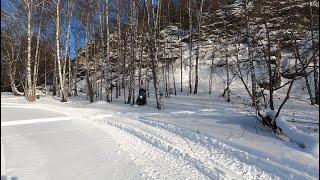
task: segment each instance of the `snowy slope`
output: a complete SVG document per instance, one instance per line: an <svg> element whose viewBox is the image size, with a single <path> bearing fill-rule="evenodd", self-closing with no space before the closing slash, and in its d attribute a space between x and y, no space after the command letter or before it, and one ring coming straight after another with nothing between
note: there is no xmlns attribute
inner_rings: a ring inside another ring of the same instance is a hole
<svg viewBox="0 0 320 180"><path fill-rule="evenodd" d="M285 166L317 177L319 167L318 162L319 158L319 154L314 155L304 149L293 143L288 143L279 139L270 132L261 128L259 124L248 112L253 110L251 108L244 105L233 103L226 103L221 99L208 96L174 96L170 99L165 100L166 109L162 112L153 110L154 104L150 103L149 107L141 108L130 108L122 114L126 117L134 117L138 120L145 119L152 121L154 120L170 124L179 127L187 128L193 132L198 132L207 137L212 137L227 145L261 158L271 161L279 166ZM294 109L299 115L299 110L302 115L306 113L310 114L315 120L319 121L318 110L310 108L307 112L303 107L308 105L300 104L299 109ZM117 111L121 111L127 107L124 105L118 105L121 107L106 106ZM319 143L319 133L312 133L318 141ZM310 127L318 128L313 126L311 124ZM157 125L157 123L152 123Z"/></svg>
<svg viewBox="0 0 320 180"><path fill-rule="evenodd" d="M35 126L27 125L16 126L16 131L3 127L5 134L1 135L5 148L20 149L11 152L11 157L6 155L7 167L7 175L20 175L26 177L33 177L31 171L39 174L54 173L61 179L67 179L72 176L82 179L105 169L105 173L100 174L102 178L105 174L112 175L111 179L127 179L131 177L137 179L243 179L319 179L319 155L313 155L296 145L282 141L266 130L260 128L254 118L248 114L246 106L233 103L225 103L223 99L204 96L193 96L183 95L165 99L166 108L163 112L154 109L154 102L150 100L148 106L140 107L124 105L120 98L112 104L101 101L91 104L87 102L85 98L71 98L70 102L62 104L56 99L49 97L41 98L36 104L29 104L21 97L14 97L10 95L2 95L2 111L11 106L18 108L27 104L32 109L34 106L42 117L41 109L58 113L65 112L63 116L72 116L71 120L35 124ZM108 158L110 149L114 152L120 152L113 156L120 158L119 166L110 165L110 161L101 169L92 169L92 167L105 162L100 159ZM83 166L76 163L79 155L90 158L90 163ZM71 163L75 167L70 175L65 171L58 172L58 168L63 168ZM39 163L32 163L30 158L27 162L23 156L24 152L30 154L36 162L42 162L41 169L37 168ZM120 164L126 161L132 161L131 170ZM319 119L316 109L310 109L308 113ZM13 164L19 163L23 166L29 166L24 171ZM127 169L125 174L116 178L117 173L122 174L122 169ZM67 163L58 163L60 159L70 159ZM48 138L52 138L52 144L45 145ZM84 175L74 173L78 171L85 171ZM13 155L22 158L23 162L13 157ZM94 150L97 146L102 149L98 151ZM19 129L20 136L15 135ZM299 108L305 106L300 103ZM114 173L113 168L119 170ZM80 151L81 147L87 148ZM105 144L109 142L115 145ZM11 137L9 133L13 133Z"/></svg>
<svg viewBox="0 0 320 180"><path fill-rule="evenodd" d="M171 94L171 98L162 97L164 111L156 111L153 93L153 85L150 84L151 95L146 107L132 107L124 104L123 94L118 99L114 98L112 104L101 101L91 104L86 104L85 107L97 110L97 112L85 114L87 121L94 123L95 127L103 129L107 132L111 132L112 136L121 144L123 150L131 153L137 164L144 164L159 158L159 156L153 156L154 152L149 150L140 150L135 147L145 144L168 154L173 158L181 159L188 165L182 167L194 167L198 173L208 178L219 179L236 179L240 178L251 179L319 179L319 173L319 116L318 106L311 106L308 102L308 97L306 89L302 89L304 82L303 80L296 81L288 103L284 107L280 117L294 130L295 128L304 135L300 137L309 137L313 140L312 148L302 148L297 144L282 141L269 130L262 127L258 121L251 115L255 113L250 104L250 100L240 80L236 77L232 78L231 89L231 102L227 103L221 96L226 84L226 68L213 67L213 74L212 95L208 95L212 46L208 45L204 43L201 48L199 66L199 87L197 95L187 94L189 70L187 65L189 60L188 44L183 43L183 92L179 92L180 88L180 58L173 65L178 93L177 97ZM154 167L149 169L154 177L160 179L167 179L174 176L164 176L165 170ZM275 108L279 107L285 95L285 89L275 92ZM72 99L70 106L82 104L86 94L82 94L82 98ZM164 77L161 70L159 75L161 92L165 92ZM224 58L218 50L214 60L215 65ZM170 74L169 87L173 88L173 78ZM85 88L85 82L80 82L79 87ZM195 65L195 55L193 53L192 64ZM194 82L194 70L192 70L192 79ZM143 154L152 157L146 159ZM139 92L137 86L135 92Z"/></svg>

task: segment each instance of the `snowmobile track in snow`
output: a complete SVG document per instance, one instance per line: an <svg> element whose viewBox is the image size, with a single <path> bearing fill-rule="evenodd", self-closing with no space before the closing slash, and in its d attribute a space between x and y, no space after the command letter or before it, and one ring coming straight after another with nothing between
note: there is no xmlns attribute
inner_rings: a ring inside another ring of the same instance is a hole
<svg viewBox="0 0 320 180"><path fill-rule="evenodd" d="M190 180L197 179L211 179L201 173L192 165L186 163L180 159L174 156L169 153L165 153L159 148L141 138L140 138L125 130L115 126L108 124L107 119L101 119L101 116L94 120L94 126L102 129L108 133L116 140L117 140L121 148L125 151L130 153L133 161L138 166L140 166L143 171L142 173L142 177L147 176L147 179L186 179Z"/></svg>
<svg viewBox="0 0 320 180"><path fill-rule="evenodd" d="M179 135L188 139L196 144L201 145L209 149L214 156L214 159L223 159L222 164L229 161L231 164L228 163L227 167L240 174L247 179L252 179L261 178L265 179L267 177L264 177L265 173L270 174L273 180L278 178L283 179L314 179L313 177L307 174L304 174L292 168L283 165L276 162L259 157L249 153L230 146L218 141L218 140L188 129L176 126L166 123L153 120L143 117L139 117L139 121L154 127L157 127L175 134ZM246 168L245 166L252 166L253 161L255 163L253 168L257 168L255 172L258 177L251 177L252 170ZM264 172L259 175L260 171ZM272 175L275 172L276 172L276 175Z"/></svg>
<svg viewBox="0 0 320 180"><path fill-rule="evenodd" d="M167 153L168 153L194 167L200 172L211 179L295 179L314 179L313 177L281 164L268 160L259 157L225 144L213 138L185 128L175 126L170 124L152 120L144 117L128 118L117 113L111 116L98 115L93 119L98 120L99 124L109 125L118 128L151 145Z"/></svg>

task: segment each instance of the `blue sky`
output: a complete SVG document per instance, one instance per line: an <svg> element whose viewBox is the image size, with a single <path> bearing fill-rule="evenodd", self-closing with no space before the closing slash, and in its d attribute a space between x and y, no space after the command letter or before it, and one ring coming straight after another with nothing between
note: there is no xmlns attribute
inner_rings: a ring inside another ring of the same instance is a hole
<svg viewBox="0 0 320 180"><path fill-rule="evenodd" d="M76 41L74 32L71 32L70 37L70 55L72 59L75 58L75 57L77 53L77 49L83 47L85 43L84 41L85 36L83 35L86 35L82 32L82 35L80 36L79 43L80 44L76 45ZM8 0L1 0L1 9L5 9L8 13L12 13L11 8L11 7L8 2ZM72 31L76 31L75 27L76 27L80 25L81 26L80 22L79 22L75 19L73 19L72 22ZM64 44L65 39L63 38L66 32L66 24L64 24L61 31L62 35L62 40L61 45L65 45ZM153 0L153 3L156 4L158 0ZM4 25L4 24L1 20L1 27L5 26ZM114 7L113 6L111 1L110 8ZM125 21L125 17L122 17L122 21ZM110 17L109 15L110 19L114 18L111 14ZM98 18L96 15L94 18ZM82 26L82 30L83 32L83 24ZM52 38L51 36L50 38Z"/></svg>
<svg viewBox="0 0 320 180"><path fill-rule="evenodd" d="M76 42L75 38L74 33L71 33L70 36L70 54L71 58L74 58L76 56L77 52L76 46ZM8 1L6 0L1 0L1 9L3 9L10 14L13 13L10 5ZM83 47L84 43L84 37L81 37L78 47ZM76 26L79 25L77 21L73 19L72 26ZM66 27L63 27L61 31L61 33L65 33L66 29ZM3 28L5 26L4 21L1 21L1 27ZM64 40L64 38L62 41L62 45Z"/></svg>

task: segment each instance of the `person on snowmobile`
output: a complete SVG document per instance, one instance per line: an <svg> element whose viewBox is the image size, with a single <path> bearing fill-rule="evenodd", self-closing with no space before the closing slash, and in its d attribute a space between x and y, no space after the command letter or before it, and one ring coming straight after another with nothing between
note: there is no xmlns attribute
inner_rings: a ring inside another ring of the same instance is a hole
<svg viewBox="0 0 320 180"><path fill-rule="evenodd" d="M139 95L136 102L137 102L137 105L141 106L146 104L146 90L141 86L139 90Z"/></svg>

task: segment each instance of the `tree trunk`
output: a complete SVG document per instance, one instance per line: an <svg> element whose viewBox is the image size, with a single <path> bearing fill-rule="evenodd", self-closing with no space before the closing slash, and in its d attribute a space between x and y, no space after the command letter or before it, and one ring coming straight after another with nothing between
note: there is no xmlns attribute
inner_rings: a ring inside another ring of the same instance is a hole
<svg viewBox="0 0 320 180"><path fill-rule="evenodd" d="M158 27L158 19L160 8L160 6L161 0L158 1L158 6L157 19L156 17L157 21L154 25L153 7L152 2L151 0L148 0L147 11L148 9L148 20L149 24L150 42L150 47L149 45L150 51L151 67L154 85L157 108L159 110L163 109L162 108L162 105L160 96L159 91L158 75L157 73L158 67L157 52L155 38L155 27Z"/></svg>
<svg viewBox="0 0 320 180"><path fill-rule="evenodd" d="M182 58L183 53L182 55L183 49L182 35L183 36L182 34L180 38L181 39L180 50L180 90L182 93L183 89L183 56ZM180 10L180 30L182 30L182 20L181 18L182 14L181 16L182 12L181 13L182 9L181 7Z"/></svg>
<svg viewBox="0 0 320 180"><path fill-rule="evenodd" d="M250 32L251 34L249 23L249 17L248 12L247 5L248 4L244 3L245 13L246 33L248 53L249 62L251 78L252 88L251 86L252 92L252 105L254 106L258 106L259 103L257 97L257 91L256 89L257 85L255 69L254 62L252 55L252 51L251 47L252 45L250 36L251 36Z"/></svg>
<svg viewBox="0 0 320 180"><path fill-rule="evenodd" d="M89 101L92 102L94 102L94 95L92 85L90 78L90 69L88 61L89 59L89 54L88 47L89 49L88 45L87 45L85 49L85 57L86 74L87 93L87 97L89 97ZM86 41L84 41L88 44L89 42L89 17L87 17L86 22L86 39L85 37Z"/></svg>
<svg viewBox="0 0 320 180"><path fill-rule="evenodd" d="M198 36L197 45L196 58L195 75L195 81L194 94L197 94L198 90L198 85L199 81L198 72L199 56L200 52L200 40L202 35L201 32L201 26L202 16L203 0L201 0L200 8L198 16Z"/></svg>
<svg viewBox="0 0 320 180"><path fill-rule="evenodd" d="M94 75L94 89L95 87L94 92L96 100L98 97L98 72L97 68L98 64L97 60L98 62L97 58L94 58L94 72L95 70ZM94 53L95 55L95 52Z"/></svg>
<svg viewBox="0 0 320 180"><path fill-rule="evenodd" d="M312 105L316 104L315 103L315 102L311 89L310 83L308 78L308 74L306 68L307 70L308 63L306 66L304 63L302 59L301 58L299 51L297 47L297 45L296 38L293 43L294 49L295 58L300 62L303 74L303 76L305 80L307 89L310 99L311 106Z"/></svg>
<svg viewBox="0 0 320 180"><path fill-rule="evenodd" d="M34 64L33 75L33 91L37 92L36 91L36 87L38 78L38 71L39 67L38 69L40 59L39 58L40 48L39 50L40 40L40 36L42 23L42 19L40 19L39 27L38 30L36 46L35 60ZM44 4L43 2L42 6L40 18L42 17L42 13L44 8Z"/></svg>
<svg viewBox="0 0 320 180"><path fill-rule="evenodd" d="M172 66L171 65L172 69L172 74L173 80L174 90L174 94L177 95L176 85L174 73L174 67Z"/></svg>
<svg viewBox="0 0 320 180"><path fill-rule="evenodd" d="M57 71L57 66L56 68L57 64L57 63L54 57L54 68L52 72L53 80L52 78L53 83L52 81L53 85L53 89L52 87L53 91L53 96L56 96L57 94L57 76L56 78Z"/></svg>
<svg viewBox="0 0 320 180"><path fill-rule="evenodd" d="M251 54L251 48L248 49L250 49L249 51L250 67L251 76L252 88L253 106L258 106L258 102L259 104L257 97L257 92L256 88L257 84L256 79L255 69L253 57L252 59ZM248 45L251 46L251 45L252 44Z"/></svg>
<svg viewBox="0 0 320 180"><path fill-rule="evenodd" d="M314 80L315 96L315 104L318 104L319 106L319 71L318 73L319 67L319 59L315 58L314 59L313 63L314 69Z"/></svg>
<svg viewBox="0 0 320 180"><path fill-rule="evenodd" d="M121 48L121 20L120 13L121 9L120 4L120 0L117 0L117 12L116 16L117 20L117 31L118 35L117 44L117 63L118 61L117 68L117 76L116 91L116 97L117 99L120 95L121 88L120 85L120 71L121 65L120 67L121 58L120 60Z"/></svg>
<svg viewBox="0 0 320 180"><path fill-rule="evenodd" d="M264 25L265 25L267 40L267 54L268 58L267 63L268 67L269 81L269 105L271 110L274 110L273 97L273 93L274 89L273 80L271 64L271 46L270 42L271 43L270 39L269 30L267 26L267 22L265 21Z"/></svg>
<svg viewBox="0 0 320 180"><path fill-rule="evenodd" d="M26 97L29 102L34 102L36 99L35 95L35 91L33 87L32 79L31 74L31 55L32 51L31 47L32 39L32 29L31 25L32 11L32 0L31 2L28 6L28 25L27 29L28 33L28 48L27 59L26 76Z"/></svg>
<svg viewBox="0 0 320 180"><path fill-rule="evenodd" d="M199 44L199 42L197 42L197 46L196 57L195 74L195 81L194 94L197 94L198 90L198 82L199 80L198 77L199 79L198 75L198 71L199 57L199 47L200 49Z"/></svg>
<svg viewBox="0 0 320 180"><path fill-rule="evenodd" d="M132 101L132 105L135 105L136 102L135 97L135 92L136 74L136 59L137 55L135 47L137 46L137 42L138 24L138 9L137 11L138 6L137 6L135 1L132 1L132 6L133 18L133 47L132 45L133 56L132 61L133 59L133 70L132 74L133 74L132 94L133 96Z"/></svg>
<svg viewBox="0 0 320 180"><path fill-rule="evenodd" d="M171 87L170 82L170 70L169 66L170 68L169 62L166 67L167 71L166 70L167 74L167 81L166 79L168 86L168 91L169 89L168 94L169 99L170 97L170 91Z"/></svg>
<svg viewBox="0 0 320 180"><path fill-rule="evenodd" d="M313 78L314 82L315 100L315 104L318 104L319 106L319 71L318 73L319 65L319 58L314 58L313 61L313 68L314 74ZM312 42L312 46L315 52L319 50L317 46L316 46L313 27L314 25L313 18L313 11L311 5L311 0L308 1L309 4L310 14L309 16L311 36Z"/></svg>
<svg viewBox="0 0 320 180"><path fill-rule="evenodd" d="M279 116L282 109L285 103L289 100L290 94L290 92L292 88L294 81L295 80L292 80L289 85L289 87L287 91L286 96L284 100L278 109L278 110L275 116L274 120Z"/></svg>
<svg viewBox="0 0 320 180"><path fill-rule="evenodd" d="M140 53L139 51L140 55L138 64L139 71L138 74L139 72L138 76L139 88L142 84L143 86L142 77L142 69L141 64L143 63L141 63L143 59L143 47L142 38L140 35L140 44L139 42L140 46Z"/></svg>
<svg viewBox="0 0 320 180"><path fill-rule="evenodd" d="M23 96L24 94L23 92L19 92L19 90L18 90L16 85L15 84L15 80L16 68L15 64L11 61L9 65L9 73L10 81L11 89L14 94L14 95L19 96Z"/></svg>
<svg viewBox="0 0 320 180"><path fill-rule="evenodd" d="M126 76L126 48L123 53L123 63L122 76L122 80L123 96L124 102L126 105L126 86L125 82Z"/></svg>
<svg viewBox="0 0 320 180"><path fill-rule="evenodd" d="M70 57L68 60L68 66L69 64L68 69L69 74L68 79L68 85L69 83L68 90L69 88L68 96L71 96L72 94L72 87L73 89L72 84L73 84L72 81L72 76L73 78L72 71L72 66L71 68L72 62Z"/></svg>
<svg viewBox="0 0 320 180"><path fill-rule="evenodd" d="M47 61L46 57L47 58L46 54L47 55L45 50L45 57L44 56L45 64L45 74L44 78L45 82L44 81L45 94L47 94Z"/></svg>
<svg viewBox="0 0 320 180"><path fill-rule="evenodd" d="M68 24L66 38L65 60L64 63L65 63L64 68L64 82L66 82L66 72L65 74L66 64L68 60L68 69L69 73L68 78L68 96L71 96L71 58L69 58L70 44L70 32L71 28L72 10L72 1L68 1Z"/></svg>
<svg viewBox="0 0 320 180"><path fill-rule="evenodd" d="M212 88L213 74L213 69L214 63L215 53L213 52L211 60L210 72L209 85L209 94L213 93L212 92Z"/></svg>
<svg viewBox="0 0 320 180"><path fill-rule="evenodd" d="M225 59L226 57L227 72L227 85L226 89L227 97L227 102L230 102L230 77L229 72L230 68L229 70L228 54L226 54Z"/></svg>
<svg viewBox="0 0 320 180"><path fill-rule="evenodd" d="M192 92L192 79L191 81L192 77L192 53L193 45L192 40L193 42L192 35L192 0L189 0L189 5L188 9L189 15L189 42L190 40L189 45L189 94L193 93Z"/></svg>
<svg viewBox="0 0 320 180"><path fill-rule="evenodd" d="M78 96L77 85L77 78L78 64L78 60L76 60L75 65L73 72L73 75L74 79L73 77L74 81L74 96Z"/></svg>
<svg viewBox="0 0 320 180"><path fill-rule="evenodd" d="M105 72L105 80L106 84L105 88L106 94L106 98L107 102L111 102L110 96L110 91L109 87L110 87L112 83L113 82L108 80L109 76L108 68L107 68L109 64L110 50L109 46L110 42L109 27L109 0L107 0L105 1L106 9L106 29L107 33L106 42L106 55ZM111 71L111 68L110 69Z"/></svg>
<svg viewBox="0 0 320 180"><path fill-rule="evenodd" d="M58 72L60 84L61 94L62 98L61 101L63 102L67 102L67 98L65 90L65 84L63 76L61 71L62 69L60 57L60 23L60 0L57 0L56 15L56 55L58 68Z"/></svg>
<svg viewBox="0 0 320 180"><path fill-rule="evenodd" d="M107 74L106 67L107 66L106 64L105 55L106 57L105 48L105 43L104 45L105 40L104 36L104 32L105 24L104 26L105 21L104 18L106 15L105 9L102 9L99 13L100 30L100 34L102 49L102 66L104 67L103 72L102 74L101 72L100 81L101 83L99 91L100 91L100 99L101 101L103 97L102 93L103 87L103 83L106 91L105 93L107 93L107 89L106 72ZM105 4L103 4L103 8L105 6L108 6L108 1L105 1Z"/></svg>

